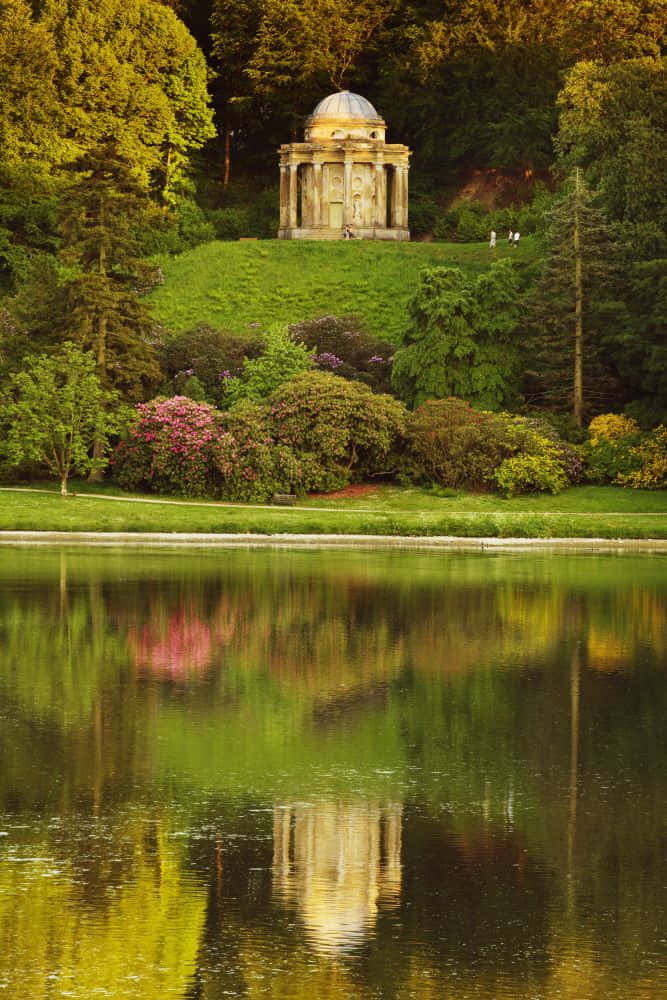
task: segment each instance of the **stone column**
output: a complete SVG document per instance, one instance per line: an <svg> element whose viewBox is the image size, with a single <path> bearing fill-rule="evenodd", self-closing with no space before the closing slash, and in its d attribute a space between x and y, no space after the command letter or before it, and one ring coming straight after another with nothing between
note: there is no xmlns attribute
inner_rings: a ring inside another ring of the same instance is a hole
<svg viewBox="0 0 667 1000"><path fill-rule="evenodd" d="M317 228L321 223L321 198L322 176L322 164L316 161L313 165L312 205L312 225Z"/></svg>
<svg viewBox="0 0 667 1000"><path fill-rule="evenodd" d="M343 221L344 225L352 225L352 212L353 208L352 203L352 161L346 159L344 163L343 206Z"/></svg>
<svg viewBox="0 0 667 1000"><path fill-rule="evenodd" d="M398 205L398 218L397 225L402 228L407 228L408 220L408 170L407 166L399 166L397 169L400 179L400 199Z"/></svg>
<svg viewBox="0 0 667 1000"><path fill-rule="evenodd" d="M298 183L298 164L294 163L289 163L289 211L288 226L291 230L297 228L297 205Z"/></svg>
<svg viewBox="0 0 667 1000"><path fill-rule="evenodd" d="M406 228L407 224L407 166L397 165L393 169L392 205L391 206L391 228Z"/></svg>
<svg viewBox="0 0 667 1000"><path fill-rule="evenodd" d="M380 163L375 163L374 169L375 199L373 226L377 228L386 228L386 187L385 180L384 165Z"/></svg>
<svg viewBox="0 0 667 1000"><path fill-rule="evenodd" d="M287 228L289 223L289 173L287 165L280 163L280 229L283 230Z"/></svg>

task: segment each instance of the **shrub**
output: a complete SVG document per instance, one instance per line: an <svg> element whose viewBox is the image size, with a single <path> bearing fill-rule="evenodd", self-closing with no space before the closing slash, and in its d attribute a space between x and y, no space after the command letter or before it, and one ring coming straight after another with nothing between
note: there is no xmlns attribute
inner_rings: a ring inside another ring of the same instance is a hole
<svg viewBox="0 0 667 1000"><path fill-rule="evenodd" d="M394 348L392 344L378 339L364 330L359 319L353 316L325 316L290 325L288 329L293 338L315 351L313 359L315 365L322 370L328 370L344 378L358 380L370 386L377 392L389 392L391 387L391 370Z"/></svg>
<svg viewBox="0 0 667 1000"><path fill-rule="evenodd" d="M635 420L624 415L609 413L599 415L592 420L588 426L591 444L594 448L602 440L611 442L634 435L638 434L640 429Z"/></svg>
<svg viewBox="0 0 667 1000"><path fill-rule="evenodd" d="M457 398L430 400L420 406L410 418L407 431L408 451L407 476L418 482L435 483L444 488L482 490L498 487L508 492L545 489L556 492L568 484L567 464L568 448L552 430L550 436L523 418L473 409L468 402ZM522 462L510 462L519 457ZM503 470L500 480L497 473Z"/></svg>
<svg viewBox="0 0 667 1000"><path fill-rule="evenodd" d="M546 491L556 494L568 485L568 480L555 448L544 439L545 444L541 453L523 453L504 459L494 474L494 478L503 493L510 496L520 493L540 491Z"/></svg>
<svg viewBox="0 0 667 1000"><path fill-rule="evenodd" d="M452 397L447 399L426 401L411 415L407 430L408 450L407 477L417 482L430 483L453 489L464 488L482 491L492 484L494 470L509 452L505 442L506 422L500 415L474 409L467 401Z"/></svg>
<svg viewBox="0 0 667 1000"><path fill-rule="evenodd" d="M158 492L175 493L191 496L215 495L216 482L211 445L219 431L219 413L207 404L197 402L182 396L177 396L170 399L158 398L136 407L137 419L116 449L112 462L115 479L124 489L144 488Z"/></svg>
<svg viewBox="0 0 667 1000"><path fill-rule="evenodd" d="M210 213L210 220L218 239L227 240L236 240L243 236L251 235L251 226L247 208L238 206L231 206L215 210Z"/></svg>
<svg viewBox="0 0 667 1000"><path fill-rule="evenodd" d="M633 451L639 464L638 468L631 472L618 474L615 482L635 488L654 489L659 489L667 487L667 428L662 424L646 435Z"/></svg>
<svg viewBox="0 0 667 1000"><path fill-rule="evenodd" d="M398 470L398 454L403 440L406 412L401 403L387 395L376 394L362 384L345 380L324 372L308 372L296 376L275 392L271 400L276 439L279 445L292 445L302 464L302 486L308 490L333 490L374 475L386 475Z"/></svg>
<svg viewBox="0 0 667 1000"><path fill-rule="evenodd" d="M275 444L270 408L245 401L221 416L221 432L213 444L213 463L220 477L219 491L221 497L231 500L250 502L261 502L269 500L274 492L299 492L302 487L302 465L289 444Z"/></svg>
<svg viewBox="0 0 667 1000"><path fill-rule="evenodd" d="M590 440L585 444L583 450L586 460L586 475L589 480L598 484L620 482L622 477L627 477L639 470L642 462L635 447L639 444L640 436L639 427L634 420L623 415L609 413L600 415L593 419L589 425Z"/></svg>
<svg viewBox="0 0 667 1000"><path fill-rule="evenodd" d="M200 324L194 328L172 335L167 335L157 349L160 365L166 381L164 387L165 395L177 394L196 397L185 388L189 378L196 378L203 388L206 400L218 405L222 402L226 381L240 373L245 359L257 358L266 347L263 337L254 336L247 338L216 329L206 324Z"/></svg>

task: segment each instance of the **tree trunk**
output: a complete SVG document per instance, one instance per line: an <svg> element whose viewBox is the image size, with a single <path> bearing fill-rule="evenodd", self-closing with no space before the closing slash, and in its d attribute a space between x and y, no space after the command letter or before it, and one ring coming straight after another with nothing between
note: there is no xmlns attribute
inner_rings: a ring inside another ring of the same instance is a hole
<svg viewBox="0 0 667 1000"><path fill-rule="evenodd" d="M97 368L101 383L104 386L106 382L106 340L107 318L103 313L99 318L98 325L97 350ZM88 477L88 482L103 482L103 471L101 465L101 460L103 456L104 444L102 439L96 438L93 445L93 466Z"/></svg>
<svg viewBox="0 0 667 1000"><path fill-rule="evenodd" d="M574 228L575 296L575 334L574 357L574 390L573 394L574 414L577 425L581 427L583 420L583 322L582 318L583 300L580 218L579 213L580 183L580 171L577 167L575 174Z"/></svg>
<svg viewBox="0 0 667 1000"><path fill-rule="evenodd" d="M63 473L61 476L60 488L61 496L68 496L68 491L67 487L68 479L67 473Z"/></svg>
<svg viewBox="0 0 667 1000"><path fill-rule="evenodd" d="M229 128L225 128L224 137L224 166L223 185L224 189L227 189L230 180L231 166L231 139L232 133Z"/></svg>

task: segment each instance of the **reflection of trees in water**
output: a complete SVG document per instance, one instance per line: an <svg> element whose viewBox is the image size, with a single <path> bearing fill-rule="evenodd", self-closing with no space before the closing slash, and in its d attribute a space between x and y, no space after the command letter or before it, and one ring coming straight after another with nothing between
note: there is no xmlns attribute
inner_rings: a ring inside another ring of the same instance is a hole
<svg viewBox="0 0 667 1000"><path fill-rule="evenodd" d="M399 905L401 883L401 806L397 804L382 806L364 801L355 803L316 801L318 802L274 807L273 862L273 894L278 904L296 908L304 925L306 937L316 950L331 953L343 952L360 947L373 932L379 910Z"/></svg>
<svg viewBox="0 0 667 1000"><path fill-rule="evenodd" d="M236 966L229 979L251 994L262 986L251 978L253 967L269 975L272 965L282 983L275 996L372 995L371 982L384 982L385 994L429 996L418 970L430 970L434 997L453 992L452 968L463 992L517 996L528 978L536 976L539 994L575 996L577 948L601 996L617 997L631 970L635 993L652 995L642 983L642 954L655 954L657 929L667 918L654 875L664 860L664 836L654 804L664 797L664 685L657 669L665 661L664 589L643 584L641 574L623 579L624 563L611 587L603 574L586 584L539 574L530 582L460 561L461 583L446 574L414 579L329 571L326 559L310 560L308 571L290 572L290 557L266 577L233 561L170 580L161 562L152 575L106 580L101 566L87 576L60 562L50 579L0 592L0 708L7 721L1 733L0 804L11 811L29 803L64 813L76 802L96 816L107 803L132 800L140 788L167 778L176 796L243 794L251 787L256 800L294 802L318 783L341 779L346 794L368 787L372 802L405 799L407 787L422 805L406 807L399 909L369 903L380 877L349 882L353 926L362 913L376 931L363 938L362 954L373 958L369 970L349 955L343 968L333 958L313 971L313 951L290 921L295 910L316 940L327 920L323 900L335 900L337 873L332 861L338 830L352 825L351 814L332 806L318 821L290 811L293 860L281 869L289 907L277 907L272 896L271 830L244 862L228 845L253 839L253 823L217 830L205 943L232 941ZM98 885L129 885L125 861L88 876L90 898ZM305 831L310 821L319 833L311 855L296 845L297 816ZM493 938L505 917L504 894L512 907L508 950ZM351 857L376 858L371 835L348 849ZM70 865L76 882L96 845L79 840L81 863ZM377 828L372 807L360 806L360 829ZM499 947L503 982L495 982L491 955ZM211 972L202 996L222 996ZM632 955L627 971L614 968L615 955ZM472 941L461 950L454 948L462 927ZM109 857L119 859L115 832L109 841ZM336 790L317 784L318 794L338 795ZM449 949L443 962L438 926ZM58 899L41 896L45 913ZM471 892L474 923L465 914Z"/></svg>
<svg viewBox="0 0 667 1000"><path fill-rule="evenodd" d="M194 973L205 913L205 893L183 870L183 848L168 837L169 830L160 823L147 823L131 819L111 822L109 827L98 829L97 845L86 840L86 864L75 865L71 859L77 848L78 832L73 822L67 847L53 843L52 833L22 842L13 840L0 859L0 983L12 1000L45 1000L59 994L85 1000L98 995L119 996L126 1000L160 1000L166 996L182 997ZM126 856L121 869L113 862L120 851ZM92 867L101 878L92 884L90 873Z"/></svg>

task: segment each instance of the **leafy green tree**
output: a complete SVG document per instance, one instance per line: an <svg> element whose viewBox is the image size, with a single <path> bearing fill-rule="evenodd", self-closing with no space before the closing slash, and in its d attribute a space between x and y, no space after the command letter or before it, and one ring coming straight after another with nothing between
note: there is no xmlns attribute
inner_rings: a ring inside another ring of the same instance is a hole
<svg viewBox="0 0 667 1000"><path fill-rule="evenodd" d="M662 419L667 411L667 347L664 336L667 313L667 197L664 180L667 169L667 77L665 59L647 58L623 61L609 65L589 61L576 64L567 75L558 99L560 128L555 142L560 170L578 168L610 222L616 225L619 253L618 295L625 307L606 319L604 334L605 350L622 376L624 394L607 402L615 407L631 399L635 413L648 426Z"/></svg>
<svg viewBox="0 0 667 1000"><path fill-rule="evenodd" d="M182 22L169 8L150 0L110 0L92 5L84 0L43 0L41 22L54 40L59 57L55 80L71 160L112 137L121 155L133 166L143 184L151 186L168 198L183 169L188 155L214 134L207 90L207 71L204 57Z"/></svg>
<svg viewBox="0 0 667 1000"><path fill-rule="evenodd" d="M582 59L594 59L605 63L638 56L659 56L664 27L664 0L652 0L639 4L626 0L602 0L594 5L587 0L541 0L528 4L521 0L470 0L464 4L451 0L443 4L416 4L404 11L385 62L378 72L383 107L396 107L402 133L417 151L417 161L432 169L459 165L528 171L548 167L552 160L552 136L556 127L555 99L562 82L562 71Z"/></svg>
<svg viewBox="0 0 667 1000"><path fill-rule="evenodd" d="M644 58L607 65L593 61L578 62L567 74L564 85L558 96L559 128L555 143L560 169L580 168L611 221L658 223L664 231L667 227L667 193L664 182L667 169L667 60Z"/></svg>
<svg viewBox="0 0 667 1000"><path fill-rule="evenodd" d="M251 82L246 72L257 45L257 35L264 6L264 0L212 0L210 25L211 35L211 56L215 74L212 86L216 103L222 123L224 147L224 162L223 187L228 187L231 175L231 148L233 135L247 132L252 118L253 98Z"/></svg>
<svg viewBox="0 0 667 1000"><path fill-rule="evenodd" d="M613 242L611 230L603 213L595 207L581 171L577 168L550 215L550 226L547 236L547 254L543 272L532 297L532 322L536 330L534 359L537 364L536 376L542 399L552 405L563 407L569 402L577 424L581 427L586 407L600 408L618 388L618 381L605 365L603 353L605 325L624 308L616 299L615 277L618 269L618 249Z"/></svg>
<svg viewBox="0 0 667 1000"><path fill-rule="evenodd" d="M398 395L412 407L430 398L460 397L480 406L495 409L511 401L516 395L520 356L514 334L517 327L521 306L520 283L516 272L509 260L493 263L488 272L471 281L457 268L433 267L422 270L418 287L408 307L410 322L403 345L394 355L392 380Z"/></svg>
<svg viewBox="0 0 667 1000"><path fill-rule="evenodd" d="M367 48L378 30L395 8L393 0L279 0L264 0L262 18L259 28L257 46L249 66L248 74L259 92L269 92L315 82L321 86L327 84L337 90L343 89L351 77L357 61ZM299 45L294 45L294 38L299 38Z"/></svg>
<svg viewBox="0 0 667 1000"><path fill-rule="evenodd" d="M46 467L51 474L58 478L62 495L66 495L69 476L73 471L83 474L105 465L104 448L112 426L106 407L113 398L104 390L96 373L94 359L70 342L65 342L55 356L41 355L28 361L25 370L16 373L11 377L1 419L5 426L2 447L6 463L13 468L35 461ZM91 457L91 450L98 441L104 446L96 457Z"/></svg>
<svg viewBox="0 0 667 1000"><path fill-rule="evenodd" d="M285 329L278 328L267 333L265 350L258 358L245 358L240 376L228 379L225 388L225 403L230 406L244 399L259 402L265 401L272 392L295 375L308 370L312 365L313 351L291 337Z"/></svg>

